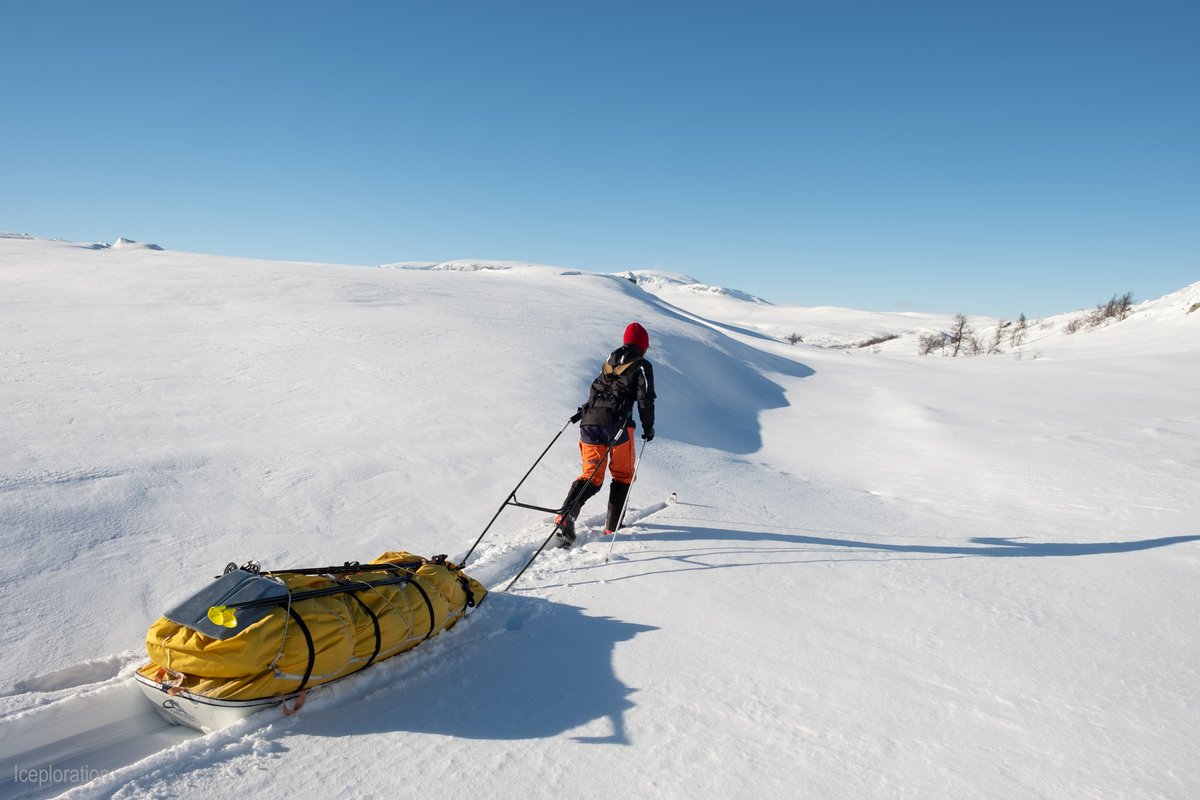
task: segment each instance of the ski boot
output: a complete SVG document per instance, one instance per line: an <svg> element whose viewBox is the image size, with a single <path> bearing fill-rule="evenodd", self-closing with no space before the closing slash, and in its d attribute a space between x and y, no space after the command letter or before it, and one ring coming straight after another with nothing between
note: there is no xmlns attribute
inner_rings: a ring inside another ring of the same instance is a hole
<svg viewBox="0 0 1200 800"><path fill-rule="evenodd" d="M599 491L600 487L585 479L576 479L571 485L561 511L555 518L555 536L559 547L569 547L576 541L575 521L584 503Z"/></svg>
<svg viewBox="0 0 1200 800"><path fill-rule="evenodd" d="M555 532L556 546L563 548L568 548L576 541L576 533L574 527L574 518L564 513L555 516Z"/></svg>
<svg viewBox="0 0 1200 800"><path fill-rule="evenodd" d="M630 485L614 480L610 482L610 487L604 535L612 535L621 525L626 506Z"/></svg>

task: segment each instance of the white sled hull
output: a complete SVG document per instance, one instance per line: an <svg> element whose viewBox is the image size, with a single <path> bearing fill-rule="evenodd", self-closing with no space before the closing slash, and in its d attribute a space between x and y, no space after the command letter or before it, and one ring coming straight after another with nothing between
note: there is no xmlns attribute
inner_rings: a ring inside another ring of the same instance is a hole
<svg viewBox="0 0 1200 800"><path fill-rule="evenodd" d="M173 724L182 725L207 733L220 729L246 718L259 711L277 706L289 698L273 698L243 701L218 700L187 692L169 693L170 687L156 682L139 675L134 675L139 687L152 703L160 715Z"/></svg>

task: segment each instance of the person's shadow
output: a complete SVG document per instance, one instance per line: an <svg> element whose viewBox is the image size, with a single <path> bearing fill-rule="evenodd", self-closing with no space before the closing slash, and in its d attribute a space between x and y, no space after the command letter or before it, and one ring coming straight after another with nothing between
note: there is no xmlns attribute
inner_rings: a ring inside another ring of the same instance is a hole
<svg viewBox="0 0 1200 800"><path fill-rule="evenodd" d="M847 538L837 538L809 533L787 533L651 523L642 523L635 537L638 542L666 541L677 542L690 541L712 543L725 552L739 552L739 544L776 545L771 553L788 552L817 556L806 560L832 560L837 552L871 552L898 557L972 557L1005 558L1071 557L1126 553L1176 545L1200 540L1200 535L1186 535L1119 541L1051 542L1025 537L974 537L963 543L912 544L873 540L862 534L845 534ZM685 554L671 558L685 562L690 557ZM747 554L755 552L755 548L744 548ZM824 552L829 558L819 558Z"/></svg>
<svg viewBox="0 0 1200 800"><path fill-rule="evenodd" d="M384 731L422 732L477 739L525 739L553 737L596 720L607 719L610 734L575 737L579 742L628 744L623 714L634 705L630 698L637 689L625 685L614 673L613 660L615 646L655 627L587 615L579 608L534 597L495 592L455 630L446 634L448 647L435 640L365 671L381 673L346 697L304 711L306 734L341 736ZM426 656L415 669L402 668L387 676L391 664L411 659L427 647Z"/></svg>

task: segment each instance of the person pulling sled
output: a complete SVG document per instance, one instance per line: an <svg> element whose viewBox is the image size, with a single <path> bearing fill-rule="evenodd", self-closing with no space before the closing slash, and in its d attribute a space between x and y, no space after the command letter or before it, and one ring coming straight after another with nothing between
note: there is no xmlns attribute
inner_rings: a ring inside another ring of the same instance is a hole
<svg viewBox="0 0 1200 800"><path fill-rule="evenodd" d="M608 356L599 375L592 383L587 400L570 419L580 424L581 475L572 482L560 513L555 519L557 536L564 547L572 544L576 537L574 524L584 504L601 490L605 475L605 457L611 476L604 535L610 535L619 528L634 474L636 456L633 439L636 427L633 417L634 406L643 427L642 439L649 443L654 437L655 394L652 364L644 357L649 345L649 335L642 325L633 321L625 330L623 344Z"/></svg>

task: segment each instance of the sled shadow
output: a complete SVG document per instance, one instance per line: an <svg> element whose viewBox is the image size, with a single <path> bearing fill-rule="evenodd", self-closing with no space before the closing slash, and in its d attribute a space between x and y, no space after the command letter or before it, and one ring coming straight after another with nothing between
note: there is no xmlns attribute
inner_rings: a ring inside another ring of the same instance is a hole
<svg viewBox="0 0 1200 800"><path fill-rule="evenodd" d="M979 537L970 539L968 544L900 544L851 538L834 538L813 535L735 530L701 527L684 527L650 523L641 525L636 539L643 542L656 540L669 541L749 542L799 546L807 548L830 548L902 554L956 557L980 557L1011 558L1087 556L1133 552L1200 540L1200 535L1187 535L1128 541L1070 543L1029 540L1024 537Z"/></svg>
<svg viewBox="0 0 1200 800"><path fill-rule="evenodd" d="M455 634L453 652L437 651L413 674L395 678L384 690L309 718L308 734L334 736L396 731L427 733L475 739L516 740L554 737L597 720L608 719L609 735L574 737L578 742L628 744L623 714L635 704L629 699L636 690L619 681L613 669L615 645L657 628L584 614L580 608L532 597L493 592Z"/></svg>

